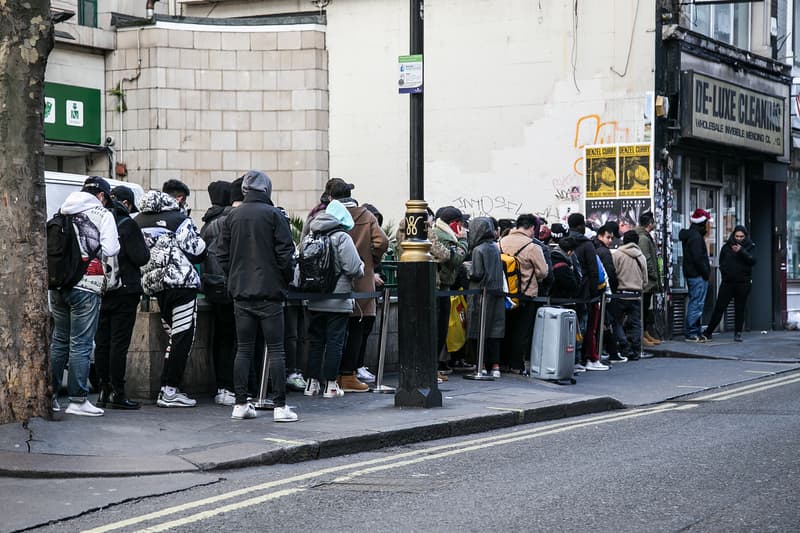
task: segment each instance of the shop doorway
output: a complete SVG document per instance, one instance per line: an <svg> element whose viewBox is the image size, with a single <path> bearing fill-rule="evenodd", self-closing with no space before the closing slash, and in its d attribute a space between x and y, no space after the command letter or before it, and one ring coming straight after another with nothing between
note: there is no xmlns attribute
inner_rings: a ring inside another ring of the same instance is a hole
<svg viewBox="0 0 800 533"><path fill-rule="evenodd" d="M773 272L775 272L773 261L773 220L774 212L773 203L775 183L763 181L751 181L750 186L749 210L750 216L750 237L756 245L755 254L757 262L752 271L752 280L753 284L749 300L749 311L748 316L750 324L752 330L770 330L773 326Z"/></svg>

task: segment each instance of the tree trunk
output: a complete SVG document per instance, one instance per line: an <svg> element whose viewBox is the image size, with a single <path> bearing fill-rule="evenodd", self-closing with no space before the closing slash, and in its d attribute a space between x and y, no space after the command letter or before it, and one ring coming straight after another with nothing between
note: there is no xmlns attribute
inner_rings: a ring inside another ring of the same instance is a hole
<svg viewBox="0 0 800 533"><path fill-rule="evenodd" d="M50 0L0 0L0 424L17 421L25 421L34 416L50 417L49 343L50 319L47 302L46 261L43 114L43 85L48 54L53 46L53 27L50 16Z"/></svg>

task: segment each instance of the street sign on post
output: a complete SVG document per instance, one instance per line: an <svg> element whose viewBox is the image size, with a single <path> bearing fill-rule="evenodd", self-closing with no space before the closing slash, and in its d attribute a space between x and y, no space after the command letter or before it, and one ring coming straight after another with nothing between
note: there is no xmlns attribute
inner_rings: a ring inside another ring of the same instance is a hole
<svg viewBox="0 0 800 533"><path fill-rule="evenodd" d="M400 94L418 94L423 92L424 77L423 58L422 54L409 55L399 56L399 74L398 85Z"/></svg>

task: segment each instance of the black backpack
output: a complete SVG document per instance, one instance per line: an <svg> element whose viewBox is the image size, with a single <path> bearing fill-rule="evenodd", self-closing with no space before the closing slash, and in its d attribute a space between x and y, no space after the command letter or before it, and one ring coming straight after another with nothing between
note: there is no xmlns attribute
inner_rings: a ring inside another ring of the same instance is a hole
<svg viewBox="0 0 800 533"><path fill-rule="evenodd" d="M47 223L47 254L48 288L52 290L65 290L74 287L81 279L85 273L89 263L97 253L92 254L88 260L84 261L75 229L72 215L65 215L58 212Z"/></svg>
<svg viewBox="0 0 800 533"><path fill-rule="evenodd" d="M331 239L331 235L336 232L326 233L316 233L312 232L307 235L300 244L298 263L299 273L299 288L302 292L317 293L332 293L335 289L339 274L336 269L336 253L335 246Z"/></svg>

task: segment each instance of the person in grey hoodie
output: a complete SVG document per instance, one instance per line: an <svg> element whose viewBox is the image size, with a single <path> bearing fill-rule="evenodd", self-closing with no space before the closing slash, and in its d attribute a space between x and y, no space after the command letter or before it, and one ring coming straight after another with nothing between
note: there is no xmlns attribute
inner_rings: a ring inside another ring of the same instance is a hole
<svg viewBox="0 0 800 533"><path fill-rule="evenodd" d="M260 329L266 342L274 405L273 418L274 422L293 422L299 418L285 402L285 360L283 303L292 277L294 248L288 220L271 202L272 184L268 176L261 171L251 170L244 175L241 187L244 197L243 203L231 211L222 223L222 230L218 238L217 256L220 264L228 276L227 283L229 294L233 297L237 339L237 348L234 364L235 403L231 417L235 419L256 418L255 408L248 400L248 383L254 358L257 334Z"/></svg>
<svg viewBox="0 0 800 533"><path fill-rule="evenodd" d="M341 299L329 299L308 300L308 308L310 316L309 336L308 380L304 395L311 396L322 393L324 398L340 397L344 394L337 381L347 330L349 316L355 307L353 298ZM354 222L347 208L336 200L332 200L327 206L324 212L320 212L309 221L309 229L311 233L328 235L335 250L335 261L338 274L334 294L345 294L352 291L354 280L364 276L364 264L352 239L348 233L354 226Z"/></svg>

